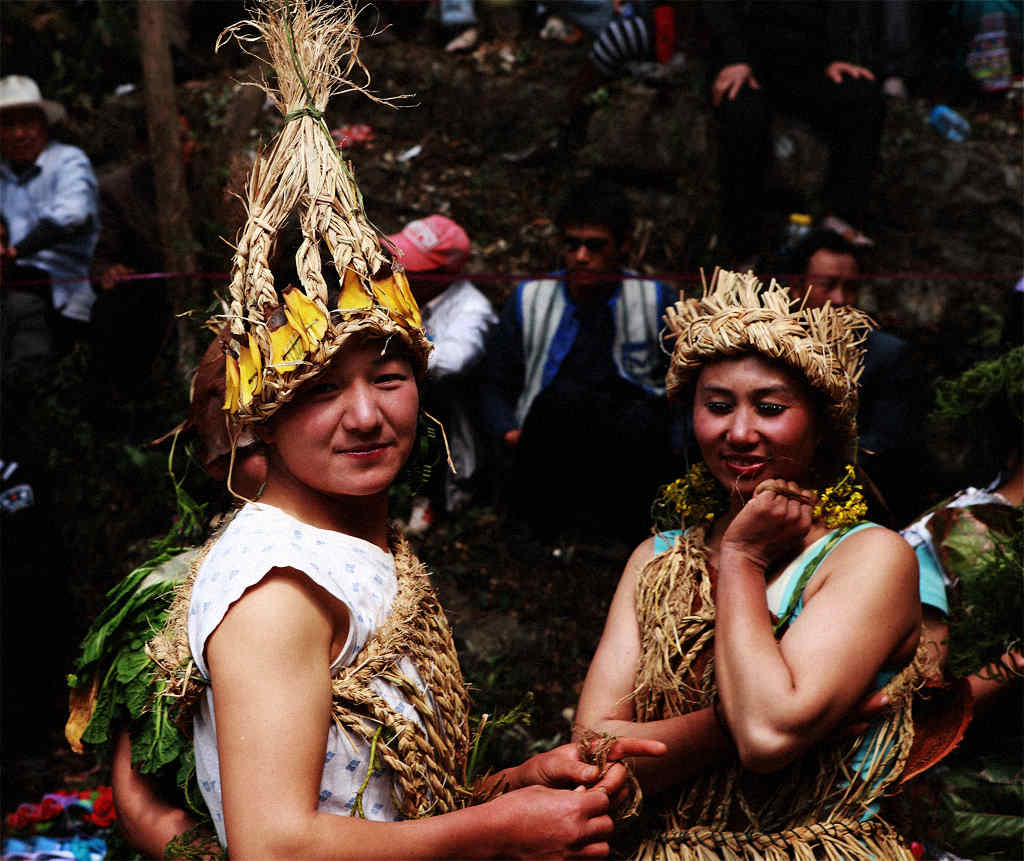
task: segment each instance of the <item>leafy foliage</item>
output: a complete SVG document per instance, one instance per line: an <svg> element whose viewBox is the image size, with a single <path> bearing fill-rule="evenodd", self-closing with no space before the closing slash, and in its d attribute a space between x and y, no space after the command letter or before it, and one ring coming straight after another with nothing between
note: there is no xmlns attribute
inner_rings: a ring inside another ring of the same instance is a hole
<svg viewBox="0 0 1024 861"><path fill-rule="evenodd" d="M953 566L960 580L956 604L952 609L949 637L949 667L955 676L964 676L993 661L1015 644L1019 649L1024 637L1024 511L1003 506L972 506L969 513L964 509L948 509L936 512L935 518L941 521L933 528L942 528L942 515L956 519L944 537L941 547L943 554L958 552L960 558L971 562ZM984 534L980 534L978 523L984 523Z"/></svg>
<svg viewBox="0 0 1024 861"><path fill-rule="evenodd" d="M154 775L169 784L172 779L183 790L187 806L201 816L206 812L195 782L194 756L191 742L172 721L169 701L161 695L165 683L155 675L144 646L163 624L175 587L187 571L192 554L182 539L196 539L202 530L201 517L205 507L196 503L172 473L180 516L168 535L153 544L154 557L138 567L108 592L108 604L88 631L68 682L71 688L89 687L94 679L100 680L92 715L81 742L109 749L121 729L128 729L132 742L132 762L142 773Z"/></svg>
<svg viewBox="0 0 1024 861"><path fill-rule="evenodd" d="M1020 736L1011 741L1004 756L991 755L970 761L956 768L944 769L941 776L942 802L947 818L948 838L958 853L965 853L967 857L1018 857L1024 838L1024 783L1019 768Z"/></svg>
<svg viewBox="0 0 1024 861"><path fill-rule="evenodd" d="M520 702L510 711L494 716L485 713L479 716L471 716L470 720L472 741L465 771L464 784L470 786L483 773L493 767L488 758L488 752L496 733L506 730L514 726L528 726L531 721L530 710L533 704L533 692L528 692Z"/></svg>

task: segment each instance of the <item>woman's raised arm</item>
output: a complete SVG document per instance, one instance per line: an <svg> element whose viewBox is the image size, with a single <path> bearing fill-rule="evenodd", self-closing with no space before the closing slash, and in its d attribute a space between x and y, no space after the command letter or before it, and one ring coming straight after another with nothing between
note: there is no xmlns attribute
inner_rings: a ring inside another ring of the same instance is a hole
<svg viewBox="0 0 1024 861"><path fill-rule="evenodd" d="M803 594L804 608L779 642L775 638L765 596L765 570L781 548L799 542L810 526L810 507L783 495L768 491L757 494L737 515L722 538L717 584L715 642L716 680L724 712L744 764L754 770L773 771L785 765L829 731L871 687L878 671L887 665L897 666L911 660L922 623L914 552L897 534L880 527L863 530L840 542L814 574Z"/></svg>

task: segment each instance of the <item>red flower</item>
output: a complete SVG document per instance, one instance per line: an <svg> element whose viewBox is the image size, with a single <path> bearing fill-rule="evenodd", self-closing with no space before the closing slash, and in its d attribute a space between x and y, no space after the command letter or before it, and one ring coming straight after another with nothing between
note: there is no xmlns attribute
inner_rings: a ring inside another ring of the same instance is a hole
<svg viewBox="0 0 1024 861"><path fill-rule="evenodd" d="M39 805L24 803L19 805L14 815L19 816L23 826L40 821L40 809Z"/></svg>
<svg viewBox="0 0 1024 861"><path fill-rule="evenodd" d="M63 809L64 805L53 795L48 795L43 798L40 806L40 819L47 820L59 816Z"/></svg>
<svg viewBox="0 0 1024 861"><path fill-rule="evenodd" d="M116 812L114 807L111 790L107 787L106 792L102 792L94 802L92 812L85 817L85 818L102 828L110 826L116 818Z"/></svg>

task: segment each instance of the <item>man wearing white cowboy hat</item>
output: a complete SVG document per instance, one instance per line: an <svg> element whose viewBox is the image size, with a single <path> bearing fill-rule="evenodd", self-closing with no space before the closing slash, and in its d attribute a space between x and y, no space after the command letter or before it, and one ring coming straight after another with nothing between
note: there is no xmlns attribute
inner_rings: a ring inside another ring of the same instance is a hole
<svg viewBox="0 0 1024 861"><path fill-rule="evenodd" d="M11 75L0 79L0 213L7 222L9 238L0 251L9 267L31 267L48 275L52 283L50 293L55 311L52 322L58 346L66 349L77 333L88 322L95 297L87 275L99 232L97 181L87 155L78 148L50 140L50 127L66 116L62 105L42 98L38 85L30 77ZM4 288L6 326L18 325L20 319L38 318L38 314L25 315L24 302L44 301L37 291L13 289Z"/></svg>

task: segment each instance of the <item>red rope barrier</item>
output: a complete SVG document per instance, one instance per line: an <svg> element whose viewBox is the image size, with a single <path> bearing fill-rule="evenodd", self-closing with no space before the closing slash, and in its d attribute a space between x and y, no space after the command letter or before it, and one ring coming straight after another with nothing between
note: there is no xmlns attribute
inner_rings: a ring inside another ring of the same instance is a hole
<svg viewBox="0 0 1024 861"><path fill-rule="evenodd" d="M848 280L999 280L1015 283L1022 277L1022 273L930 272L874 272L854 277ZM450 281L464 279L482 283L520 282L554 277L551 272L533 273L465 272L457 274L445 273L418 274L416 278L426 281ZM115 283L181 278L227 282L230 276L222 272L150 272L121 275L114 278ZM665 281L701 282L701 273L659 272L639 274L642 278ZM80 278L42 279L4 281L2 287L16 287L78 282ZM773 277L785 280L796 280L805 276L788 273L779 274L773 273ZM97 283L99 278L91 277L92 282Z"/></svg>

